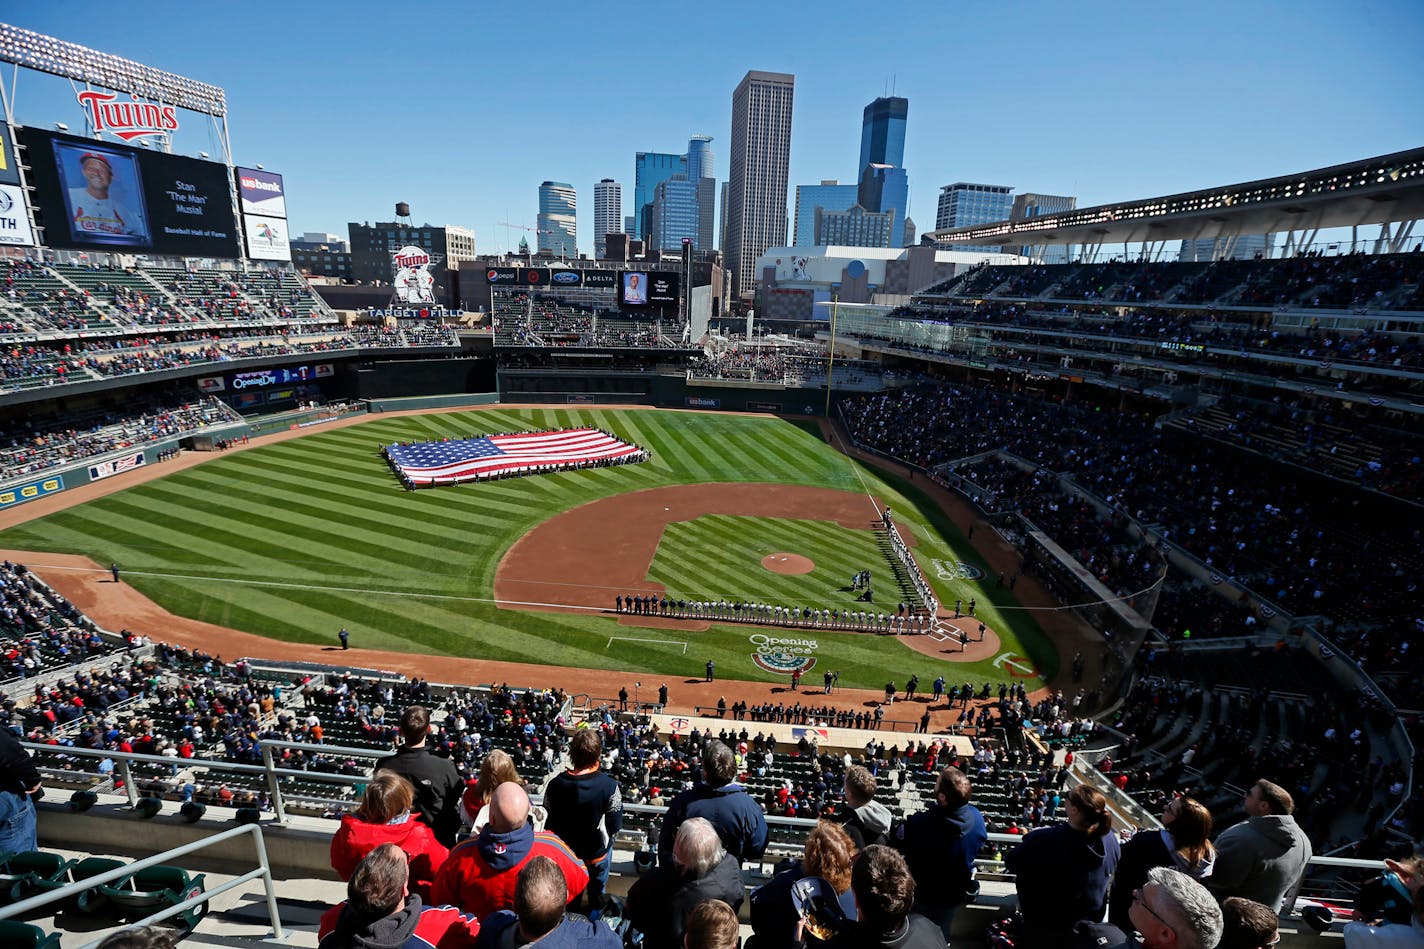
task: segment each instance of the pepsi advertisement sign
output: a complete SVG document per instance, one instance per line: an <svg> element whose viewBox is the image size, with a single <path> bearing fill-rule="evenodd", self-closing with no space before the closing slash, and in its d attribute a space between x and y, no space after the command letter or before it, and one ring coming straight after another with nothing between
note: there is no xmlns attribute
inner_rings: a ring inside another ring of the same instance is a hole
<svg viewBox="0 0 1424 949"><path fill-rule="evenodd" d="M506 284L513 285L519 282L519 272L518 268L489 268L486 274L487 282L492 285L501 284Z"/></svg>

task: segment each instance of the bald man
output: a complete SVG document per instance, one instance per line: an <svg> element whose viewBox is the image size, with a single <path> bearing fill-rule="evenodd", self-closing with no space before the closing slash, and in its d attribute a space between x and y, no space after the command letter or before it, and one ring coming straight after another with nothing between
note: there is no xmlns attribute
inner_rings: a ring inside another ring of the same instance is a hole
<svg viewBox="0 0 1424 949"><path fill-rule="evenodd" d="M501 910L513 909L515 890L520 870L535 856L548 856L562 871L568 890L567 904L576 899L588 884L588 874L583 863L556 834L545 831L536 832L529 822L530 801L523 787L514 781L497 786L489 804L489 821L477 836L456 845L437 875L433 889L433 902L457 906L481 919Z"/></svg>

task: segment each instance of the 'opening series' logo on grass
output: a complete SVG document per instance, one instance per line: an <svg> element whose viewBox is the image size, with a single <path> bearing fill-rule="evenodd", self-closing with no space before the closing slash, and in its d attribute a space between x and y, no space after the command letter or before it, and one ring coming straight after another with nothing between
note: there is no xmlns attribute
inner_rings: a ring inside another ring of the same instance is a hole
<svg viewBox="0 0 1424 949"><path fill-rule="evenodd" d="M816 657L812 654L818 647L817 641L812 639L770 637L764 634L752 634L748 640L757 647L751 658L757 667L770 673L788 676L799 670L803 675L816 665Z"/></svg>
<svg viewBox="0 0 1424 949"><path fill-rule="evenodd" d="M976 581L984 578L984 571L971 563L948 561L933 558L932 563L935 567L937 577L943 580L955 580Z"/></svg>

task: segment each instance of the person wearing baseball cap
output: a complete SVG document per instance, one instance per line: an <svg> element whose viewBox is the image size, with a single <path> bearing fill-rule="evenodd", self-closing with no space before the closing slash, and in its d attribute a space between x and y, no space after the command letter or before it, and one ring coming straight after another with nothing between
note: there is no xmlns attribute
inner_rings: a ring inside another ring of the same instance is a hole
<svg viewBox="0 0 1424 949"><path fill-rule="evenodd" d="M111 157L100 152L88 151L78 157L78 169L84 183L83 187L70 188L68 194L72 235L76 239L113 237L146 237L142 215L133 211L111 190L115 176Z"/></svg>

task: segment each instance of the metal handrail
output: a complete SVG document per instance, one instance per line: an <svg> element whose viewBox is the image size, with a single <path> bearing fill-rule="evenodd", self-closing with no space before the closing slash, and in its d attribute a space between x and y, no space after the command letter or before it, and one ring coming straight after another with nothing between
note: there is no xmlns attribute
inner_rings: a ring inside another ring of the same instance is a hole
<svg viewBox="0 0 1424 949"><path fill-rule="evenodd" d="M193 842L62 887L0 908L0 920L16 917L50 903L62 900L115 880L127 878L144 869L215 845L244 834L252 834L259 864L258 868L241 875L199 895L169 907L124 928L150 925L180 914L259 877L263 880L266 902L272 926L272 939L281 940L285 938L279 913L273 879L261 827L257 824L244 824ZM83 949L98 945L102 938L88 943Z"/></svg>
<svg viewBox="0 0 1424 949"><path fill-rule="evenodd" d="M90 758L112 757L125 772L131 763L156 763L171 767L178 760L186 767L207 767L216 772L227 771L248 774L267 774L277 825L287 824L286 802L278 777L290 777L350 786L370 782L370 774L346 775L275 767L270 749L293 748L317 753L364 758L379 758L391 754L389 749L362 748L324 744L316 745L284 740L263 740L264 766L253 765L210 759L175 759L161 756L119 752L105 749L87 749L23 742L22 746L31 751L57 752ZM1347 868L1377 870L1384 868L1382 861L1316 856L1311 859L1311 867ZM814 819L765 815L768 826L807 832L818 824ZM667 807L642 804L624 803L624 812L659 817L667 813ZM801 851L801 845L773 843L767 848L769 853L777 855L798 855ZM1023 840L1021 835L990 833L987 839L997 845L1015 845ZM127 781L130 805L137 802L138 796L132 781ZM1002 873L1002 868L994 860L980 860L986 867ZM541 802L541 795L535 794L530 797L534 804ZM1 920L11 913L0 912ZM41 764L41 771L49 770Z"/></svg>

